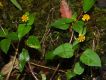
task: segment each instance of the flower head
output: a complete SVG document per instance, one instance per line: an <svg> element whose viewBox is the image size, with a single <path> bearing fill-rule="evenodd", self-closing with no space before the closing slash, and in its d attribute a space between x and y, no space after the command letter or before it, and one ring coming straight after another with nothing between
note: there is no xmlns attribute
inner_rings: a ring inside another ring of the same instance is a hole
<svg viewBox="0 0 106 80"><path fill-rule="evenodd" d="M1 1L0 4L0 8L3 8L3 5Z"/></svg>
<svg viewBox="0 0 106 80"><path fill-rule="evenodd" d="M83 34L79 34L78 38L76 39L80 42L83 42L85 40L85 36Z"/></svg>
<svg viewBox="0 0 106 80"><path fill-rule="evenodd" d="M88 14L84 14L82 18L83 21L86 21L90 20L90 16Z"/></svg>
<svg viewBox="0 0 106 80"><path fill-rule="evenodd" d="M28 20L28 16L26 15L24 15L21 17L22 21L23 22L27 22Z"/></svg>

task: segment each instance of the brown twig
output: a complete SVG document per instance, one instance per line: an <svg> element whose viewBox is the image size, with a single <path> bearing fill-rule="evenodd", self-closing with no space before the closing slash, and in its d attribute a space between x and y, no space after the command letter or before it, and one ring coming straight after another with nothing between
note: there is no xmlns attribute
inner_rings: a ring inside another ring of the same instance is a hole
<svg viewBox="0 0 106 80"><path fill-rule="evenodd" d="M79 16L78 15L77 22L82 16L83 12L83 10Z"/></svg>
<svg viewBox="0 0 106 80"><path fill-rule="evenodd" d="M55 68L51 68L46 66L41 65L31 62L30 64L38 67L50 70L55 71L56 69ZM58 70L58 72L64 73L66 72L62 70Z"/></svg>
<svg viewBox="0 0 106 80"><path fill-rule="evenodd" d="M28 65L31 73L35 80L39 80L35 75L33 71L29 62L28 61Z"/></svg>
<svg viewBox="0 0 106 80"><path fill-rule="evenodd" d="M93 40L92 45L92 50L95 50L95 40Z"/></svg>
<svg viewBox="0 0 106 80"><path fill-rule="evenodd" d="M16 49L15 56L14 56L11 68L8 74L7 75L6 80L9 80L10 75L13 69L16 59L16 57L18 53L18 49Z"/></svg>
<svg viewBox="0 0 106 80"><path fill-rule="evenodd" d="M45 32L42 38L40 43L42 43L42 59L45 55L45 41L47 38L50 31L49 26L49 24L50 20L49 22L50 18L50 14L53 10L53 8L52 8L49 13L46 21L47 24L45 26Z"/></svg>
<svg viewBox="0 0 106 80"><path fill-rule="evenodd" d="M74 34L71 28L69 29L71 29L70 34L71 32L71 35L69 43L71 43L73 39L73 35L74 37L73 33Z"/></svg>
<svg viewBox="0 0 106 80"><path fill-rule="evenodd" d="M42 42L46 39L45 38L49 32L51 30L49 29L48 28L49 22L48 24L50 17L50 13L52 12L53 8L52 8L49 13L46 21L47 23L45 26L46 30L45 28L45 32L41 40L41 43L44 43Z"/></svg>
<svg viewBox="0 0 106 80"><path fill-rule="evenodd" d="M50 80L54 80L53 79L60 66L60 64L58 64L53 74L50 79Z"/></svg>

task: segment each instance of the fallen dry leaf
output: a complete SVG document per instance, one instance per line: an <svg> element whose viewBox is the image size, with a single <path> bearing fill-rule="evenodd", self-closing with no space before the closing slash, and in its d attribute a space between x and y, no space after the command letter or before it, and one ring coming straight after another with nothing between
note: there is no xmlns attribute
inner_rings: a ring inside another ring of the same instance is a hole
<svg viewBox="0 0 106 80"><path fill-rule="evenodd" d="M14 66L13 65L13 58L12 56L10 60L9 62L10 63L8 63L1 69L1 73L4 75L8 74L10 71L12 67L12 66L14 67L12 68L17 68L18 66L18 60L16 60Z"/></svg>

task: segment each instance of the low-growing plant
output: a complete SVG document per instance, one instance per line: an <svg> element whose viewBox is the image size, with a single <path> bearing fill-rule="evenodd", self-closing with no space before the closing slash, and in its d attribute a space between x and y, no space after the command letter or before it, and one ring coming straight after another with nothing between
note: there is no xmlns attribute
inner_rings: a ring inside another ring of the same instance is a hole
<svg viewBox="0 0 106 80"><path fill-rule="evenodd" d="M32 28L32 24L33 24L35 19L35 15L32 13L27 12L21 17L21 21L17 27L17 28L16 32L9 32L8 29L4 29L1 25L0 28L1 28L0 33L0 37L3 38L0 42L0 47L2 51L6 54L7 54L10 47L12 45L15 50L15 55L13 60L12 61L13 63L11 68L13 68L13 67L15 63L17 58L16 57L18 54L19 56L19 60L18 58L19 62L19 68L20 72L22 72L26 63L27 62L28 62L30 58L29 55L28 50L24 48L22 48L22 51L19 55L19 51L20 47L19 48L20 43L25 35L29 33ZM40 42L39 42L38 38L34 35L30 35L25 41L25 43L28 47L33 48L37 50L40 50L41 48ZM13 70L11 69L9 72L10 72ZM16 43L15 45L13 44Z"/></svg>
<svg viewBox="0 0 106 80"><path fill-rule="evenodd" d="M81 44L86 40L86 36L87 30L86 24L90 19L90 15L86 13L92 8L92 7L94 4L96 0L83 0L83 12L85 13L81 13L79 17L76 12L73 14L71 18L70 17L69 15L71 15L69 11L66 12L66 15L65 13L65 9L64 12L62 12L64 16L61 16L64 18L61 18L57 20L56 20L51 24L51 28L56 28L62 30L69 30L71 34L72 34L70 39L69 42L64 43L59 46L54 50L50 53L46 54L46 59L51 59L51 60L55 58L55 56L58 56L62 58L72 58L74 55L76 60L75 63L72 65L74 65L72 69L66 71L68 72L66 72L67 80L68 80L72 79L71 78L76 76L77 75L81 75L84 71L85 66L83 65L87 65L91 67L101 67L101 61L98 55L94 50L93 48L87 48L84 50L81 49L81 45L79 44ZM86 44L85 42L84 44ZM93 44L92 46L94 46ZM81 50L83 51L80 51Z"/></svg>
<svg viewBox="0 0 106 80"><path fill-rule="evenodd" d="M68 17L61 18L57 20L55 20L52 24L51 22L50 28L54 28L58 29L62 31L65 30L69 30L71 37L69 41L69 42L64 43L60 45L56 48L45 55L45 59L48 60L52 60L56 57L54 56L58 56L65 59L70 58L72 58L74 55L76 60L73 65L74 65L72 69L68 70L67 70L66 74L67 78L67 80L69 80L77 75L81 75L84 71L85 67L85 65L92 67L101 67L101 61L98 55L94 49L92 48L88 48L83 50L82 51L80 43L81 45L86 39L86 35L87 31L86 22L88 22L90 19L90 15L86 13L91 9L95 2L95 0L83 0L83 12L85 13L81 13L80 17L76 12L73 13L71 17L70 16ZM4 29L1 25L0 28L0 37L3 39L0 42L0 49L6 54L7 54L10 47L12 45L15 50L15 55L13 59L13 63L10 72L9 70L10 74L12 70L16 60L17 59L16 56L19 55L19 71L21 72L23 71L26 64L30 59L30 57L27 49L22 47L22 49L19 48L20 43L27 34L31 32L30 31L32 28L32 26L36 17L35 16L33 13L26 12L21 18L21 21L19 23L15 32L10 32L6 29ZM40 42L37 37L38 36L33 35L29 35L28 38L25 39L25 45L27 45L29 47L39 51L41 50L41 46ZM18 9L22 10L21 6L18 4L16 0L11 0L11 1ZM22 50L20 54L19 53L19 49ZM16 44L18 45L14 45L14 42L18 43ZM10 75L9 73L8 76ZM86 44L85 42L84 44Z"/></svg>

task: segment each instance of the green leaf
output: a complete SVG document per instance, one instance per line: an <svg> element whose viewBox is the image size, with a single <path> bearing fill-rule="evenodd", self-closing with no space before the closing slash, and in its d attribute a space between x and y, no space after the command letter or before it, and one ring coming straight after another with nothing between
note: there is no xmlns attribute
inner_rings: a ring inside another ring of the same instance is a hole
<svg viewBox="0 0 106 80"><path fill-rule="evenodd" d="M9 35L8 33L7 38L13 41L17 41L18 39L18 34L15 32L9 32Z"/></svg>
<svg viewBox="0 0 106 80"><path fill-rule="evenodd" d="M67 70L66 74L67 80L69 80L77 75L72 71L71 70Z"/></svg>
<svg viewBox="0 0 106 80"><path fill-rule="evenodd" d="M75 40L72 45L74 50L76 50L79 46L79 41L77 40Z"/></svg>
<svg viewBox="0 0 106 80"><path fill-rule="evenodd" d="M82 34L85 35L86 33L86 27L84 27L83 30Z"/></svg>
<svg viewBox="0 0 106 80"><path fill-rule="evenodd" d="M76 21L77 17L78 16L76 12L72 15L72 18L70 18L74 21Z"/></svg>
<svg viewBox="0 0 106 80"><path fill-rule="evenodd" d="M10 39L4 39L0 41L0 47L2 51L3 51L6 55L9 49L10 45L11 42Z"/></svg>
<svg viewBox="0 0 106 80"><path fill-rule="evenodd" d="M41 46L39 41L37 37L32 35L33 36L29 36L28 40L26 42L27 46L32 47L30 48L41 49Z"/></svg>
<svg viewBox="0 0 106 80"><path fill-rule="evenodd" d="M45 54L45 59L48 60L52 60L55 56L53 53L53 51L49 51L49 52Z"/></svg>
<svg viewBox="0 0 106 80"><path fill-rule="evenodd" d="M20 5L17 1L18 0L10 0L19 10L23 10L22 9Z"/></svg>
<svg viewBox="0 0 106 80"><path fill-rule="evenodd" d="M0 29L0 37L6 37L8 33L8 30L6 29Z"/></svg>
<svg viewBox="0 0 106 80"><path fill-rule="evenodd" d="M82 21L77 21L76 23L72 25L72 29L74 30L80 34L82 34L83 30L84 22Z"/></svg>
<svg viewBox="0 0 106 80"><path fill-rule="evenodd" d="M19 56L19 68L20 72L22 72L27 61L29 61L29 57L30 58L27 50L26 49L22 49L22 51Z"/></svg>
<svg viewBox="0 0 106 80"><path fill-rule="evenodd" d="M72 45L70 43L66 43L64 44L63 44L56 48L53 53L55 55L57 55L63 58L71 58L73 56L74 50L72 49Z"/></svg>
<svg viewBox="0 0 106 80"><path fill-rule="evenodd" d="M86 49L81 56L80 59L81 62L89 66L96 66L100 67L101 65L101 61L98 55L97 54L97 53L90 49Z"/></svg>
<svg viewBox="0 0 106 80"><path fill-rule="evenodd" d="M94 4L96 0L83 0L83 9L84 13L88 12L90 10Z"/></svg>
<svg viewBox="0 0 106 80"><path fill-rule="evenodd" d="M63 18L56 20L55 22L51 24L52 27L63 30L67 30L69 27L70 23L74 21L73 19Z"/></svg>
<svg viewBox="0 0 106 80"><path fill-rule="evenodd" d="M20 41L21 39L21 38L25 36L31 29L31 26L27 26L24 24L19 24L18 29L18 37Z"/></svg>
<svg viewBox="0 0 106 80"><path fill-rule="evenodd" d="M4 80L4 77L2 73L0 71L0 80Z"/></svg>
<svg viewBox="0 0 106 80"><path fill-rule="evenodd" d="M84 71L84 69L78 61L75 65L74 69L74 73L79 74L77 75L81 75Z"/></svg>
<svg viewBox="0 0 106 80"><path fill-rule="evenodd" d="M23 14L29 16L30 13L28 11L24 13L26 14Z"/></svg>
<svg viewBox="0 0 106 80"><path fill-rule="evenodd" d="M35 19L35 15L33 14L29 14L28 17L29 21L28 19L27 25L32 25L33 24Z"/></svg>

